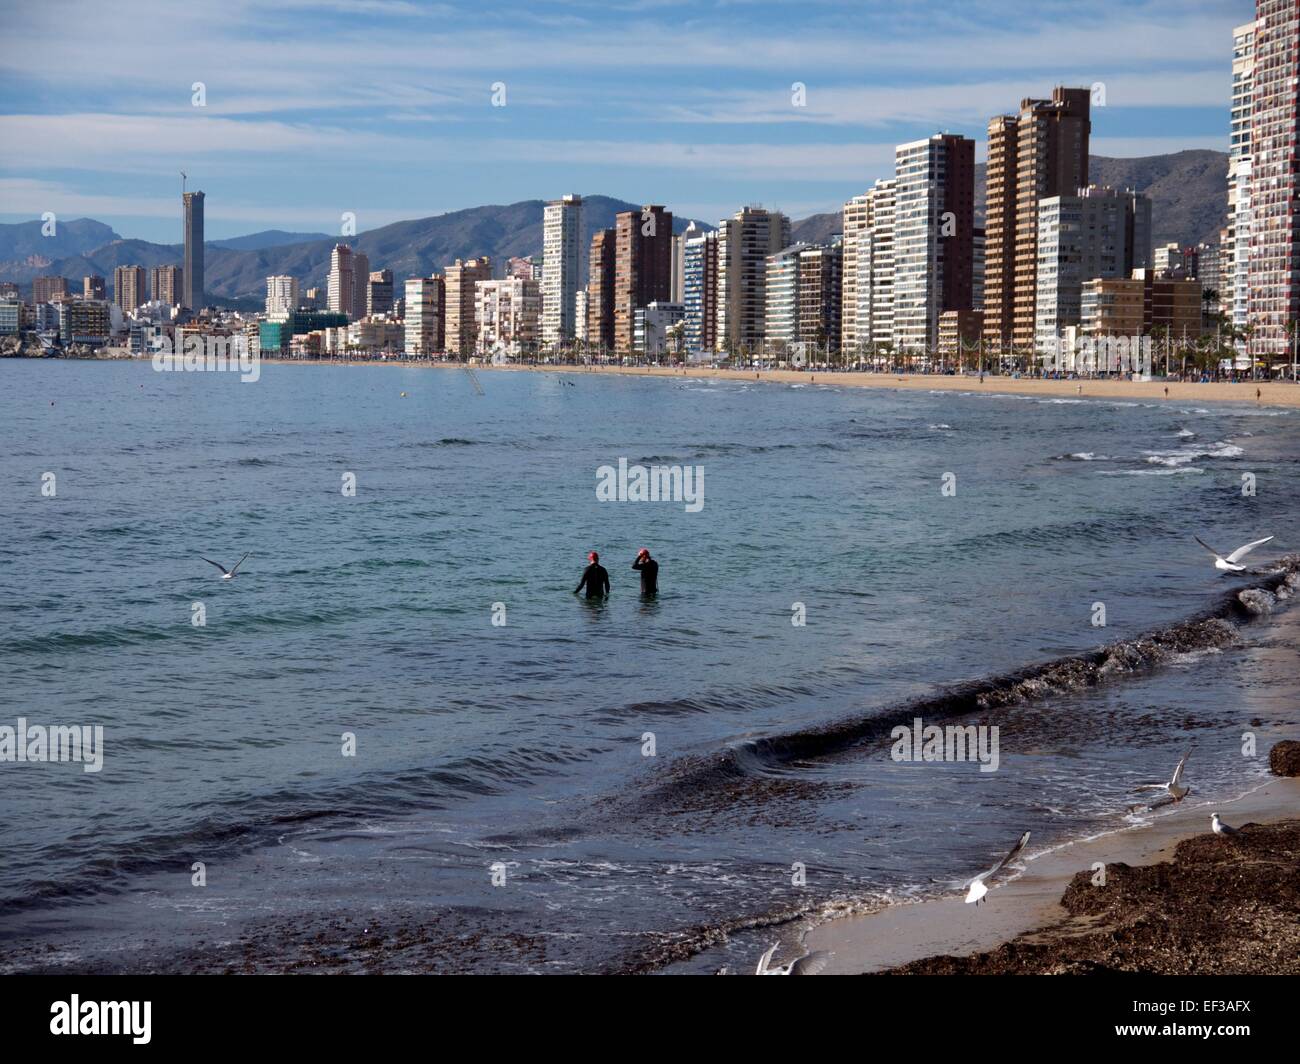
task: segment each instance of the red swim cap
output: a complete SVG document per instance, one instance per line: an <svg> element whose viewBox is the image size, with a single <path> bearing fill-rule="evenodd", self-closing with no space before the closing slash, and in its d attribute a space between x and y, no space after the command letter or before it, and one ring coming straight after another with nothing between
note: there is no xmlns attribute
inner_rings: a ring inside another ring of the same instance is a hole
<svg viewBox="0 0 1300 1064"><path fill-rule="evenodd" d="M598 552L594 551L590 551L588 556L589 560L593 562L598 561L599 557Z"/></svg>
<svg viewBox="0 0 1300 1064"><path fill-rule="evenodd" d="M649 556L649 551L645 548L641 548L638 553L638 557L645 556Z"/></svg>

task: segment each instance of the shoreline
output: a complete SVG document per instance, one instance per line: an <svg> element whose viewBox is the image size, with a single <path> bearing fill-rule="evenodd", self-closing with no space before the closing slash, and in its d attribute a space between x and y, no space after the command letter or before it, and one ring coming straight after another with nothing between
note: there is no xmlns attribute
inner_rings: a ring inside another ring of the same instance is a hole
<svg viewBox="0 0 1300 1064"><path fill-rule="evenodd" d="M977 376L952 376L940 374L718 369L698 367L491 364L365 359L348 360L261 358L263 365L377 367L582 375L603 374L620 376L725 380L749 383L799 384L910 391L949 392L997 395L1019 395L1106 401L1145 400L1153 403L1204 402L1294 408L1300 408L1300 383L1271 381L1217 382L1199 383L1182 381L1105 379L1061 380L986 374L982 384ZM149 362L148 357L128 358L25 359L34 361Z"/></svg>
<svg viewBox="0 0 1300 1064"><path fill-rule="evenodd" d="M1236 874L1203 882L1227 854L1245 850L1257 865L1260 852L1283 845L1300 850L1300 779L1273 777L1232 800L1203 800L1147 822L1110 829L1090 837L1034 852L1032 839L1024 871L994 886L980 906L967 905L958 893L827 920L807 932L806 948L833 953L825 974L1045 974L1089 971L1198 974L1213 966L1216 973L1274 971L1276 950L1264 957L1265 938L1300 963L1300 951L1287 953L1300 939L1300 884L1290 875L1294 908L1280 911L1259 897L1260 883ZM1217 925L1216 912L1251 912L1256 938L1231 937L1241 922L1226 921L1225 941L1210 942L1206 931ZM1212 811L1234 825L1256 824L1237 841L1212 835L1208 824ZM1106 864L1107 887L1091 886L1097 861ZM1171 954L1165 940L1173 937L1185 952Z"/></svg>

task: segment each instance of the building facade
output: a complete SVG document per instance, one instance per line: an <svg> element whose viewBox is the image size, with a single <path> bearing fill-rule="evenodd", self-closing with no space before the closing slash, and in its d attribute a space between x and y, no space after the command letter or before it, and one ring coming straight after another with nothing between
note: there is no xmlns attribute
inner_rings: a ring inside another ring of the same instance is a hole
<svg viewBox="0 0 1300 1064"><path fill-rule="evenodd" d="M201 191L183 194L183 286L181 306L194 312L205 306L204 212L205 194Z"/></svg>
<svg viewBox="0 0 1300 1064"><path fill-rule="evenodd" d="M547 346L561 346L573 341L575 334L576 293L579 287L582 222L582 198L571 194L546 205L543 218L542 323L542 343Z"/></svg>
<svg viewBox="0 0 1300 1064"><path fill-rule="evenodd" d="M742 357L761 352L765 338L767 258L790 245L790 222L786 214L757 207L745 207L730 218L722 221L718 229L716 340L719 349L730 355Z"/></svg>
<svg viewBox="0 0 1300 1064"><path fill-rule="evenodd" d="M436 276L428 278L414 278L406 280L404 290L404 350L407 355L426 357L443 351L445 346L444 320L445 288L443 276Z"/></svg>
<svg viewBox="0 0 1300 1064"><path fill-rule="evenodd" d="M671 265L673 242L673 215L660 205L645 205L638 211L621 212L616 216L614 282L614 347L616 351L629 352L634 350L635 317L637 309L655 302L670 303Z"/></svg>
<svg viewBox="0 0 1300 1064"><path fill-rule="evenodd" d="M466 261L458 259L445 269L445 346L448 353L468 358L476 349L475 291L478 284L492 279L491 259L484 256Z"/></svg>

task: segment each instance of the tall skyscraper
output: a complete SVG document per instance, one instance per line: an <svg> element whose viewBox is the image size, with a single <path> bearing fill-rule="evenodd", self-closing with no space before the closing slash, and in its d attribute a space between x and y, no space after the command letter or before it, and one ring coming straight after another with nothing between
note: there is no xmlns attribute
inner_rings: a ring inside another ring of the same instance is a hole
<svg viewBox="0 0 1300 1064"><path fill-rule="evenodd" d="M901 352L924 353L937 347L939 316L946 311L970 310L972 301L974 225L974 141L950 134L937 134L928 139L901 145L896 149L896 170L893 289L894 343Z"/></svg>
<svg viewBox="0 0 1300 1064"><path fill-rule="evenodd" d="M638 211L621 212L616 216L614 284L614 348L620 352L631 352L634 348L636 310L654 302L670 302L673 215L658 205L646 205Z"/></svg>
<svg viewBox="0 0 1300 1064"><path fill-rule="evenodd" d="M337 244L331 254L331 264L327 282L329 311L353 316L355 292L355 277L352 248L346 244Z"/></svg>
<svg viewBox="0 0 1300 1064"><path fill-rule="evenodd" d="M438 275L430 278L414 278L406 280L404 291L404 351L408 355L425 357L444 350L443 314L445 303L444 279Z"/></svg>
<svg viewBox="0 0 1300 1064"><path fill-rule="evenodd" d="M723 220L719 228L718 261L717 345L730 354L741 355L760 352L764 339L766 304L766 259L790 244L790 221L784 214L755 207L745 207L731 218Z"/></svg>
<svg viewBox="0 0 1300 1064"><path fill-rule="evenodd" d="M542 324L542 344L549 346L566 344L572 341L575 333L576 293L579 286L582 221L582 201L580 196L570 194L545 206L543 219Z"/></svg>
<svg viewBox="0 0 1300 1064"><path fill-rule="evenodd" d="M864 222L855 235L855 257L856 284L853 289L856 341L854 347L844 348L848 354L862 355L894 342L894 245L897 180L891 178L878 180L865 196ZM846 251L843 266L845 277L841 291L848 297L847 272L849 259ZM846 312L842 303L841 314ZM846 334L841 326L841 336Z"/></svg>
<svg viewBox="0 0 1300 1064"><path fill-rule="evenodd" d="M368 277L365 304L365 312L367 316L385 316L393 309L394 301L393 275L391 270L383 270L370 272Z"/></svg>
<svg viewBox="0 0 1300 1064"><path fill-rule="evenodd" d="M143 266L133 265L125 265L114 268L114 301L124 314L130 313L143 304L147 298L146 272Z"/></svg>
<svg viewBox="0 0 1300 1064"><path fill-rule="evenodd" d="M185 309L198 312L205 304L204 240L204 192L198 191L183 193L184 243L183 274L183 296L181 304Z"/></svg>
<svg viewBox="0 0 1300 1064"><path fill-rule="evenodd" d="M986 202L986 254L984 288L985 342L1000 350L1008 350L1012 342L1028 351L1034 335L1036 304L1038 204L1042 198L1075 194L1088 184L1091 92L1087 89L1069 89L1057 86L1050 100L1023 99L1018 115L1000 115L991 120L988 128L989 148Z"/></svg>
<svg viewBox="0 0 1300 1064"><path fill-rule="evenodd" d="M589 257L586 339L589 344L603 350L614 350L614 292L616 245L616 230L611 228L597 231L592 238Z"/></svg>
<svg viewBox="0 0 1300 1064"><path fill-rule="evenodd" d="M845 351L857 352L859 348L858 327L858 265L859 249L863 240L863 232L868 226L868 198L865 193L854 197L843 205L842 211L843 269L841 300L841 346Z"/></svg>
<svg viewBox="0 0 1300 1064"><path fill-rule="evenodd" d="M475 287L478 282L492 280L491 261L487 256L466 261L458 259L445 269L445 345L447 352L467 358L474 353L476 341L475 308Z"/></svg>
<svg viewBox="0 0 1300 1064"><path fill-rule="evenodd" d="M1244 329L1248 320L1249 270L1251 223L1250 195L1251 177L1251 138L1254 82L1256 22L1235 27L1233 36L1231 125L1228 184L1228 218L1222 241L1220 306L1234 327Z"/></svg>
<svg viewBox="0 0 1300 1064"><path fill-rule="evenodd" d="M289 275L267 276L266 285L265 314L270 321L285 321L298 309L300 292L298 279Z"/></svg>
<svg viewBox="0 0 1300 1064"><path fill-rule="evenodd" d="M707 231L688 240L684 252L684 337L687 351L698 354L715 351L717 347L718 231Z"/></svg>
<svg viewBox="0 0 1300 1064"><path fill-rule="evenodd" d="M809 245L797 242L766 258L764 344L765 354L780 358L788 357L792 345L799 341L799 269L801 252Z"/></svg>
<svg viewBox="0 0 1300 1064"><path fill-rule="evenodd" d="M1249 198L1250 230L1247 281L1247 326L1254 331L1249 346L1253 358L1293 360L1293 339L1287 330L1300 320L1300 195L1300 154L1297 150L1300 117L1300 5L1293 0L1257 0L1254 42L1253 107L1251 114Z"/></svg>
<svg viewBox="0 0 1300 1064"><path fill-rule="evenodd" d="M370 269L368 256L358 251L354 251L353 260L354 293L353 300L353 317L360 319L367 315L368 292Z"/></svg>
<svg viewBox="0 0 1300 1064"><path fill-rule="evenodd" d="M830 244L805 247L800 253L797 297L798 303L798 340L824 353L837 351L840 345L843 244L837 240Z"/></svg>
<svg viewBox="0 0 1300 1064"><path fill-rule="evenodd" d="M175 265L154 266L150 271L150 299L172 306L180 304L183 298L183 268Z"/></svg>

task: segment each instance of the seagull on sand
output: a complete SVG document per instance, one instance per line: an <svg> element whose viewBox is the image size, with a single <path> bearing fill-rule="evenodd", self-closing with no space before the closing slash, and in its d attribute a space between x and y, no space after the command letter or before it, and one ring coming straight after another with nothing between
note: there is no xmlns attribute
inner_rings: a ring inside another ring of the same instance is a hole
<svg viewBox="0 0 1300 1064"><path fill-rule="evenodd" d="M1239 563L1242 558L1256 548L1271 541L1275 537L1271 536L1252 542L1240 547L1225 557L1220 555L1200 539L1194 536L1197 542L1215 558L1214 566L1218 570L1224 572L1245 572L1247 568Z"/></svg>
<svg viewBox="0 0 1300 1064"><path fill-rule="evenodd" d="M1167 798L1153 804L1149 808L1154 809L1165 805L1180 802L1191 789L1182 783L1182 777L1186 763L1192 751L1190 749L1179 761L1170 780L1166 783L1154 783L1139 785L1134 789L1141 790L1162 790L1166 792ZM1138 807L1129 807L1135 809Z"/></svg>
<svg viewBox="0 0 1300 1064"><path fill-rule="evenodd" d="M223 574L222 579L227 580L233 579L239 567L251 552L246 552L242 558L229 570L215 561L201 557L201 559L216 567L221 570Z"/></svg>
<svg viewBox="0 0 1300 1064"><path fill-rule="evenodd" d="M1025 831L1010 851L994 866L988 870L961 884L962 888L968 891L964 902L978 904L989 891L985 881L990 879L1009 865L1018 857L1025 847L1030 837L1030 831Z"/></svg>
<svg viewBox="0 0 1300 1064"><path fill-rule="evenodd" d="M1212 815L1211 822L1211 826L1214 833L1218 835L1234 835L1239 834L1239 830L1223 822L1217 812Z"/></svg>
<svg viewBox="0 0 1300 1064"><path fill-rule="evenodd" d="M771 967L770 963L779 945L774 943L760 958L755 974L760 976L813 975L819 974L830 961L831 953L824 951L816 951L804 954L787 964Z"/></svg>

